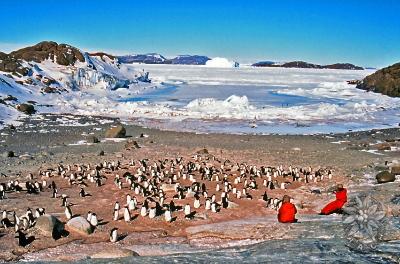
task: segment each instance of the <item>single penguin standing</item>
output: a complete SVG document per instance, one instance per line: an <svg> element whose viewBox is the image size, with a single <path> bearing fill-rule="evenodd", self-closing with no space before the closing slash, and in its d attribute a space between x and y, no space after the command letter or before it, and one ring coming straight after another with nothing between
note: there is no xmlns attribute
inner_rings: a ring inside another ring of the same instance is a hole
<svg viewBox="0 0 400 264"><path fill-rule="evenodd" d="M110 242L114 243L118 241L118 235L117 230L118 232L118 228L112 228L110 232Z"/></svg>
<svg viewBox="0 0 400 264"><path fill-rule="evenodd" d="M72 213L71 208L67 205L65 208L65 214L68 220L70 220L72 217Z"/></svg>
<svg viewBox="0 0 400 264"><path fill-rule="evenodd" d="M130 212L127 206L126 208L125 206L124 211L124 218L125 222L129 222L131 221L131 217Z"/></svg>

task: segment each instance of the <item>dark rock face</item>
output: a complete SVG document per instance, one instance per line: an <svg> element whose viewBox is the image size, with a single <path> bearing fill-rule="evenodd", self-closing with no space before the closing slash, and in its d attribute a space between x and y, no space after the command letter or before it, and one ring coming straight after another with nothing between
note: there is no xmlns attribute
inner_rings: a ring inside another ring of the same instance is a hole
<svg viewBox="0 0 400 264"><path fill-rule="evenodd" d="M365 68L348 63L335 63L337 64L332 64L323 66L323 68L330 69L338 69L355 70L362 70Z"/></svg>
<svg viewBox="0 0 400 264"><path fill-rule="evenodd" d="M33 105L29 104L28 104L22 103L24 104L21 104L17 106L17 110L18 110L26 114L30 115L35 113L36 111Z"/></svg>
<svg viewBox="0 0 400 264"><path fill-rule="evenodd" d="M126 136L126 132L125 128L121 125L117 125L117 126L109 128L106 132L105 135L106 138L124 138Z"/></svg>
<svg viewBox="0 0 400 264"><path fill-rule="evenodd" d="M159 54L154 53L150 53L148 54L129 55L125 56L119 56L118 59L120 63L136 63L155 64L163 64L167 59L161 55Z"/></svg>
<svg viewBox="0 0 400 264"><path fill-rule="evenodd" d="M84 62L84 57L82 53L76 48L65 44L57 44L56 42L48 41L43 41L33 46L20 49L16 51L11 52L9 55L15 58L27 61L41 62L47 59L55 60L56 63L66 66L75 64L76 61Z"/></svg>
<svg viewBox="0 0 400 264"><path fill-rule="evenodd" d="M391 182L395 181L395 175L391 173L388 171L383 171L379 173L376 176L377 182L380 183L384 183Z"/></svg>
<svg viewBox="0 0 400 264"><path fill-rule="evenodd" d="M369 91L381 93L389 96L396 97L400 97L400 62L391 66L382 69L364 78L361 83L357 87L357 88Z"/></svg>
<svg viewBox="0 0 400 264"><path fill-rule="evenodd" d="M0 71L13 73L17 73L21 75L25 76L29 73L29 69L22 66L21 61L18 59L14 57L4 53L0 52Z"/></svg>

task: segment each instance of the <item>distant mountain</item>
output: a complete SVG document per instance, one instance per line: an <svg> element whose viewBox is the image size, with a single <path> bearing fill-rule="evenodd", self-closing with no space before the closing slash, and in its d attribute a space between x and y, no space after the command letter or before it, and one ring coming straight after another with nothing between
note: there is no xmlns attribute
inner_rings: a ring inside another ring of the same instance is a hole
<svg viewBox="0 0 400 264"><path fill-rule="evenodd" d="M319 69L324 68L321 65L309 63L302 61L292 61L294 62L289 62L281 64L280 67L289 68L314 68Z"/></svg>
<svg viewBox="0 0 400 264"><path fill-rule="evenodd" d="M400 97L400 62L393 65L382 69L381 69L370 75L364 78L357 86L357 88L369 91L381 93L389 96L396 97Z"/></svg>
<svg viewBox="0 0 400 264"><path fill-rule="evenodd" d="M164 64L167 60L165 57L157 53L150 53L146 54L140 54L132 55L118 56L118 59L120 63L135 63L154 64Z"/></svg>
<svg viewBox="0 0 400 264"><path fill-rule="evenodd" d="M192 65L204 65L210 59L206 56L194 55L180 55L174 58L170 59L166 58L160 54L156 53L151 53L147 54L143 54L131 55L119 56L118 59L120 63L133 63L156 64L171 64Z"/></svg>
<svg viewBox="0 0 400 264"><path fill-rule="evenodd" d="M276 65L276 62L270 61L262 61L252 64L252 66L257 67L272 67L275 63Z"/></svg>
<svg viewBox="0 0 400 264"><path fill-rule="evenodd" d="M334 64L328 65L323 66L323 68L328 69L338 69L355 70L364 70L364 68L359 66L354 65L349 63L338 63Z"/></svg>
<svg viewBox="0 0 400 264"><path fill-rule="evenodd" d="M194 55L180 55L174 58L170 60L172 64L193 65L205 65L208 60L209 62L210 58L206 56Z"/></svg>
<svg viewBox="0 0 400 264"><path fill-rule="evenodd" d="M270 61L263 61L252 64L252 66L257 67L273 67L294 68L302 68L323 69L335 69L356 70L363 70L364 68L348 63L339 63L327 65L322 65L310 63L302 61L296 61L281 63L281 64Z"/></svg>

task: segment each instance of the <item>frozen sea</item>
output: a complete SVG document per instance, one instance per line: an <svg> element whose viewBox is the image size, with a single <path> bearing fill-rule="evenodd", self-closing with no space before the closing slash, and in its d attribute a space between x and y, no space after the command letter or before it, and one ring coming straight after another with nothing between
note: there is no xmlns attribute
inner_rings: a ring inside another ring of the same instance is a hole
<svg viewBox="0 0 400 264"><path fill-rule="evenodd" d="M156 86L151 89L145 89L132 96L126 96L116 99L121 103L127 103L136 108L130 116L147 126L171 130L206 132L267 134L273 133L292 134L335 133L397 126L400 122L400 99L356 89L354 85L347 84L347 80L361 79L375 71L371 70L349 70L266 68L243 67L239 68L215 68L200 66L134 64L132 67L150 72L150 76Z"/></svg>

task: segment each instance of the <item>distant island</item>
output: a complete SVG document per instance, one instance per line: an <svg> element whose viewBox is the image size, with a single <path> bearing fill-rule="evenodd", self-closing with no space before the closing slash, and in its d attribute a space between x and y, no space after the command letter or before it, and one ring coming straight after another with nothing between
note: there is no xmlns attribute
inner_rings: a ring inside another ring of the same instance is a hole
<svg viewBox="0 0 400 264"><path fill-rule="evenodd" d="M278 63L271 61L263 61L252 64L252 66L257 67L273 67L294 68L301 68L322 69L334 69L355 70L364 70L364 68L350 63L338 63L326 65L322 65L310 63L302 61L295 61L282 63Z"/></svg>

